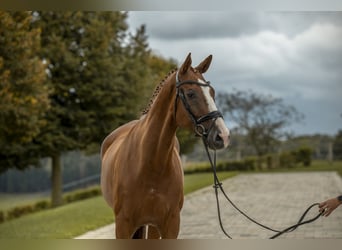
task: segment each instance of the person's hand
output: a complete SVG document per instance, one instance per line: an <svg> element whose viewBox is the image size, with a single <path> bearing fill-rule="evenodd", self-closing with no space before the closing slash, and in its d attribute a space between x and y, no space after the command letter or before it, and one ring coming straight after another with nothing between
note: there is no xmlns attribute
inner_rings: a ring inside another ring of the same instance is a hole
<svg viewBox="0 0 342 250"><path fill-rule="evenodd" d="M328 216L341 204L339 200L337 198L334 198L327 200L319 204L319 212L323 212L322 215L323 216L327 217Z"/></svg>

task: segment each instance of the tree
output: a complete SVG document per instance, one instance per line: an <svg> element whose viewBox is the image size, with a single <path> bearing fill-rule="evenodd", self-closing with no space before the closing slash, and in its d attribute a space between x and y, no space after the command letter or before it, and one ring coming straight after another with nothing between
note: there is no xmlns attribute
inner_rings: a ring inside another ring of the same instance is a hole
<svg viewBox="0 0 342 250"><path fill-rule="evenodd" d="M148 46L146 31L144 24L141 27L137 29L135 34L129 34L129 39L130 43L124 48L125 58L122 68L120 72L120 76L123 81L127 83L125 96L130 96L133 101L126 103L126 108L131 111L131 116L127 118L131 120L136 118L140 111L141 107L151 93L150 92L151 83L153 84L152 76L154 69L151 68L150 62L151 52Z"/></svg>
<svg viewBox="0 0 342 250"><path fill-rule="evenodd" d="M90 148L98 151L103 138L114 128L135 117L135 109L130 108L137 105L139 101L134 99L133 93L139 92L139 86L145 82L138 82L130 76L126 76L123 72L133 72L137 69L127 66L128 61L135 60L127 52L130 48L131 41L125 46L127 36L126 32L128 27L125 21L127 14L122 12L35 12L35 21L33 25L41 28L42 50L40 54L43 59L48 62L48 81L52 91L50 95L51 109L47 116L48 123L34 141L41 151L41 157L52 157L52 204L56 206L62 203L61 196L61 165L60 158L62 153L75 149L85 150ZM144 47L139 56L143 56Z"/></svg>
<svg viewBox="0 0 342 250"><path fill-rule="evenodd" d="M338 160L342 160L342 130L339 130L333 142L333 151L334 159Z"/></svg>
<svg viewBox="0 0 342 250"><path fill-rule="evenodd" d="M149 50L144 26L140 27L135 34L128 34L126 21L127 13L121 12L53 12L21 12L16 14L29 16L27 28L35 42L31 52L24 57L16 58L16 62L21 61L18 67L22 65L37 76L42 76L42 80L36 79L28 84L31 88L37 86L36 99L28 98L33 106L19 106L19 111L26 107L29 118L38 122L31 126L34 131L27 130L29 137L14 146L20 146L22 151L15 147L9 147L12 154L4 153L4 159L11 164L4 163L2 156L0 162L2 171L10 168L25 169L31 164L36 164L41 159L47 157L52 158L52 206L58 206L62 201L62 176L61 155L71 150L85 150L89 152L99 152L101 142L107 134L120 125L132 119L136 119L143 104L147 103L146 96L150 97L154 87L156 76L161 74L162 68L164 77L171 67L172 61L153 56ZM19 35L15 33L15 27L23 27L17 19L13 24L12 30L6 27L1 31L8 29L16 35L11 39L18 39ZM3 70L3 59L1 59L0 75L1 79L7 79L8 71ZM24 99L31 94L27 85L22 91ZM28 55L34 55L35 60L30 61L31 65L26 64ZM8 88L4 85L1 94L7 98ZM14 142L20 137L20 133L12 133ZM26 39L16 44L24 46L30 40ZM35 65L41 66L41 71L33 70ZM3 132L4 140L8 140L9 134ZM23 75L21 70L14 82L18 82L19 76ZM31 120L22 122L25 126L29 125ZM9 103L8 107L12 106L17 107L17 103ZM0 44L5 40L0 36ZM36 116L33 108L37 108ZM5 103L2 99L1 104Z"/></svg>
<svg viewBox="0 0 342 250"><path fill-rule="evenodd" d="M36 157L31 157L31 152L27 150L27 144L39 133L41 128L46 124L45 113L49 109L48 88L45 82L46 76L44 63L37 55L40 49L40 28L31 28L32 17L30 12L0 12L0 173L11 167L22 169L31 164L37 164L38 160Z"/></svg>
<svg viewBox="0 0 342 250"><path fill-rule="evenodd" d="M235 90L231 93L220 94L218 97L220 105L224 113L228 114L228 119L236 123L242 132L246 134L247 143L253 147L258 156L262 156L272 151L275 145L277 145L280 139L288 135L288 134L285 128L293 122L297 122L303 119L303 115L300 113L292 106L284 104L282 99L273 97L269 95L258 94L251 91L246 92Z"/></svg>

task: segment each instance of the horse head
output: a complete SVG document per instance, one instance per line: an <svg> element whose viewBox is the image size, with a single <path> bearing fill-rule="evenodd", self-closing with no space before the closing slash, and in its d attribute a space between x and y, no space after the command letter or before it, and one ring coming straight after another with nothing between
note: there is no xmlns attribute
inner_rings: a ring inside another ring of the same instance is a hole
<svg viewBox="0 0 342 250"><path fill-rule="evenodd" d="M176 73L176 88L177 90L175 107L176 121L179 126L194 130L197 135L203 137L208 145L212 149L219 149L226 148L229 143L229 131L224 122L222 114L218 110L215 103L215 91L208 81L204 79L203 75L208 69L212 60L212 55L210 55L201 62L197 67L193 68L192 65L191 55L190 52L184 62Z"/></svg>

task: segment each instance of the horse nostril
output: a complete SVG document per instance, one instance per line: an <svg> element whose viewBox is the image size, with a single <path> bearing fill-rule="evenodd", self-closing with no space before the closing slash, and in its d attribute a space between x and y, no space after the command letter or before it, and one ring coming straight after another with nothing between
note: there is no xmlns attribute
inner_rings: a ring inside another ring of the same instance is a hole
<svg viewBox="0 0 342 250"><path fill-rule="evenodd" d="M215 149L220 149L224 147L224 141L222 137L218 134L214 137L214 141L213 145Z"/></svg>
<svg viewBox="0 0 342 250"><path fill-rule="evenodd" d="M218 130L212 130L209 132L208 141L207 139L208 144L211 149L220 149L225 148L228 144L228 135L226 136L223 134Z"/></svg>
<svg viewBox="0 0 342 250"><path fill-rule="evenodd" d="M215 142L218 143L223 142L223 140L220 135L217 135L215 139Z"/></svg>

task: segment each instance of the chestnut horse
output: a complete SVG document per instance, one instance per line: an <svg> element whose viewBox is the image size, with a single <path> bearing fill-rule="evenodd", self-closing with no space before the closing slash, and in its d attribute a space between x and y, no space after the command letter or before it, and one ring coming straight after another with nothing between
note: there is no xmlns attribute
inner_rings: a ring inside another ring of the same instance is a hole
<svg viewBox="0 0 342 250"><path fill-rule="evenodd" d="M229 131L225 125L221 113L217 110L214 100L214 90L209 82L205 81L202 75L209 68L212 58L211 54L195 68L191 67L191 55L190 53L179 69L171 72L156 89L148 110L137 120L132 121L118 128L106 137L102 144L101 151L102 162L101 179L101 186L103 195L109 206L113 209L116 220L116 238L177 238L180 225L180 212L182 208L184 199L183 190L183 172L179 155L179 145L176 136L177 127L181 127L193 130L197 135L204 136L209 148L216 149L227 147L229 140Z"/></svg>

